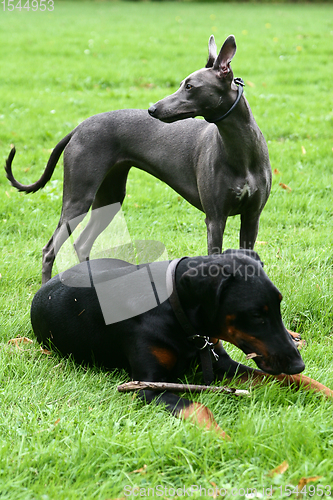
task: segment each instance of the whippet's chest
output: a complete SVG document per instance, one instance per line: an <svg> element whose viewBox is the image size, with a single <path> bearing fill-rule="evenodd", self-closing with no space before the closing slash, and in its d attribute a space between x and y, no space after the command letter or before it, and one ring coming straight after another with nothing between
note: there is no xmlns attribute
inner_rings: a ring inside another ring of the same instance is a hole
<svg viewBox="0 0 333 500"><path fill-rule="evenodd" d="M244 212L244 210L256 210L261 204L261 198L260 191L258 187L247 181L245 181L234 185L230 187L229 191L228 196L230 207L229 215L236 215Z"/></svg>

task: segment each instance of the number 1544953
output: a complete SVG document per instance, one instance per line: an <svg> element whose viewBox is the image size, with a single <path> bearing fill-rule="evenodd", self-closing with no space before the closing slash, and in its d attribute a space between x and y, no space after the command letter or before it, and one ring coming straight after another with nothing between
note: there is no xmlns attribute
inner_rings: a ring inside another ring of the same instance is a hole
<svg viewBox="0 0 333 500"><path fill-rule="evenodd" d="M54 11L54 0L22 0L24 1L18 0L4 0L0 2L3 6L3 11L12 11L16 10L23 11L30 11L28 10L37 11L37 10L44 11Z"/></svg>

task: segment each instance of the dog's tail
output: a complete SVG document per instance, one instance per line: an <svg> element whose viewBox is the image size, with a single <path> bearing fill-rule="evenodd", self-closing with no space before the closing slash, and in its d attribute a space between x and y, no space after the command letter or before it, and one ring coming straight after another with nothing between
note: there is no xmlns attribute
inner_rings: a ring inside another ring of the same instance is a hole
<svg viewBox="0 0 333 500"><path fill-rule="evenodd" d="M57 163L63 151L73 135L73 130L59 142L53 150L43 173L39 180L32 184L28 185L24 185L18 182L14 177L12 171L12 162L14 158L16 151L15 147L12 148L6 161L5 170L7 179L10 181L11 185L20 191L23 191L27 193L35 192L44 187L51 178Z"/></svg>

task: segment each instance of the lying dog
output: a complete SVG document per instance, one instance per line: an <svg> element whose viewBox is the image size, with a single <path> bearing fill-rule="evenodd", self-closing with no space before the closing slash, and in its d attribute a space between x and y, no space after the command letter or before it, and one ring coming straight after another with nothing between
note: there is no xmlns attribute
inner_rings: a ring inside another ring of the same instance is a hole
<svg viewBox="0 0 333 500"><path fill-rule="evenodd" d="M55 348L65 355L72 355L78 363L95 363L108 369L125 368L134 380L168 382L182 378L191 361L200 357L200 352L208 350L208 357L201 357L204 377L210 372L209 360L214 356L214 371L217 379L222 380L225 376L232 377L237 374L245 377L264 374L231 359L224 349L221 340L230 342L252 357L260 369L267 374L299 374L305 367L292 337L283 324L280 311L281 294L264 272L258 255L253 250L227 250L220 256L197 257L137 266L115 259L103 259L84 262L53 278L38 291L33 300L31 311L32 326L39 342L48 347ZM145 390L139 394L148 403L155 398L174 414L187 418L196 414L197 421L207 427L215 426L224 435L207 408L171 393Z"/></svg>

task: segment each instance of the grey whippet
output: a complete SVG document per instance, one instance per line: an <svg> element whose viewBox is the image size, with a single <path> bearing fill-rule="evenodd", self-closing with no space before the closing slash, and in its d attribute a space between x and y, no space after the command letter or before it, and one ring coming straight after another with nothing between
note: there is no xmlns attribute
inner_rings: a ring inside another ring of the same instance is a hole
<svg viewBox="0 0 333 500"><path fill-rule="evenodd" d="M94 241L110 222L113 217L101 220L96 209L124 200L128 173L132 165L147 172L169 185L194 206L205 213L206 219L209 254L221 252L223 234L228 216L241 214L240 247L252 249L257 237L260 214L269 196L271 185L271 171L267 145L242 92L243 80L234 78L230 63L236 51L235 37L230 35L225 41L218 55L214 38L210 36L208 61L206 67L191 74L182 82L179 90L149 108L149 112L142 110L121 110L102 113L86 119L57 144L40 179L32 185L22 185L14 179L11 166L16 151L13 147L6 162L7 179L20 191L34 192L45 186L50 179L61 154L64 150L64 179L62 212L56 231L43 250L43 284L50 279L55 256L55 235L60 246L68 236L69 221L75 221L77 225L92 206L91 219L74 244L80 261L87 260ZM206 120L192 119L197 116L203 116Z"/></svg>

